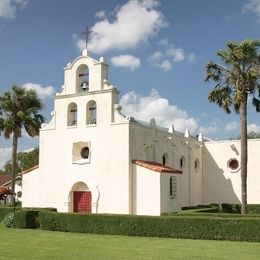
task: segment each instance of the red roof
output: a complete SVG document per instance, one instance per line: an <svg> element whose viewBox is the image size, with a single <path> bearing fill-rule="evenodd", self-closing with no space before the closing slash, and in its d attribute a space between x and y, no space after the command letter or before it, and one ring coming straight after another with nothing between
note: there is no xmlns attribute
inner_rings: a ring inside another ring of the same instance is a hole
<svg viewBox="0 0 260 260"><path fill-rule="evenodd" d="M152 161L136 160L132 160L133 163L137 165L141 166L154 171L162 173L171 173L182 174L182 171L159 163Z"/></svg>
<svg viewBox="0 0 260 260"><path fill-rule="evenodd" d="M0 196L11 194L12 194L10 189L9 189L5 187L0 186Z"/></svg>
<svg viewBox="0 0 260 260"><path fill-rule="evenodd" d="M11 174L0 174L0 186L10 181L11 181L12 177L11 178Z"/></svg>

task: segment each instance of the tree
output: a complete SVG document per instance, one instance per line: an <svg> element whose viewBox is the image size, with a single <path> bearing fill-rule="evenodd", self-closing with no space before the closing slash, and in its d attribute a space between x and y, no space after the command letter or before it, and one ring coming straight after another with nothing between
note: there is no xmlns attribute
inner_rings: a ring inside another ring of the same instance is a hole
<svg viewBox="0 0 260 260"><path fill-rule="evenodd" d="M223 65L211 62L208 63L205 68L206 74L205 81L213 80L216 84L213 90L211 90L208 96L209 101L215 103L222 108L223 108L226 113L230 113L233 106L234 111L239 114L240 118L241 153L241 200L242 204L241 209L241 213L243 214L247 213L247 153L247 107L248 97L252 95L252 103L255 107L257 112L260 112L260 102L259 98L260 94L260 55L259 50L260 44L260 40L245 40L241 42L228 42L225 50L217 51L217 56L222 60Z"/></svg>
<svg viewBox="0 0 260 260"><path fill-rule="evenodd" d="M260 138L260 134L259 132L251 131L247 133L247 139L258 139ZM232 137L231 136L230 140L240 140L241 138L239 134L238 136Z"/></svg>
<svg viewBox="0 0 260 260"><path fill-rule="evenodd" d="M32 150L24 152L21 152L17 153L17 157L16 174L31 168L39 164L39 148L37 147ZM3 168L4 168L4 174L11 174L12 170L12 160L10 160L6 162Z"/></svg>
<svg viewBox="0 0 260 260"><path fill-rule="evenodd" d="M41 125L44 121L44 117L37 112L43 107L40 99L39 99L35 90L26 90L25 88L15 85L14 85L10 92L5 92L0 98L0 131L4 137L8 139L12 136L12 181L11 190L14 194L15 190L15 183L17 163L17 156L18 140L22 135L22 130L25 129L29 136L33 137L39 134L39 130Z"/></svg>

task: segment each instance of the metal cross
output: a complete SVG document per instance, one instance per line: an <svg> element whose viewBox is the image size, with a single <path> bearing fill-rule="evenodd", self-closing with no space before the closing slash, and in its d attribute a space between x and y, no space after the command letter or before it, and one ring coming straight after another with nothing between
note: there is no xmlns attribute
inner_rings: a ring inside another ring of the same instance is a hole
<svg viewBox="0 0 260 260"><path fill-rule="evenodd" d="M88 42L90 33L91 33L93 32L89 30L88 25L86 28L86 31L81 34L85 35L85 44L87 50L87 46Z"/></svg>

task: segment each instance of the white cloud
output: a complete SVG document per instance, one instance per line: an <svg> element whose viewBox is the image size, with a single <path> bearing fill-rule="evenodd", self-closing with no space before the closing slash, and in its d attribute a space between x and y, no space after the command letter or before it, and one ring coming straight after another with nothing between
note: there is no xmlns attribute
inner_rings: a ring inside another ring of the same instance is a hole
<svg viewBox="0 0 260 260"><path fill-rule="evenodd" d="M257 15L258 20L260 23L260 0L250 0L248 3L243 6L242 12L246 12L248 11L253 13Z"/></svg>
<svg viewBox="0 0 260 260"><path fill-rule="evenodd" d="M195 54L191 52L192 53L186 53L183 48L179 47L175 47L174 45L169 43L167 39L163 39L157 43L160 47L160 51L155 52L150 56L149 60L151 64L164 70L164 71L168 71L171 70L174 63L185 61L185 60L190 63L194 61L195 59Z"/></svg>
<svg viewBox="0 0 260 260"><path fill-rule="evenodd" d="M249 125L248 126L248 132L255 132L260 133L260 126L255 124L251 124Z"/></svg>
<svg viewBox="0 0 260 260"><path fill-rule="evenodd" d="M225 16L223 20L225 22L230 22L234 20L236 15L233 11L232 13Z"/></svg>
<svg viewBox="0 0 260 260"><path fill-rule="evenodd" d="M210 125L205 127L203 126L199 127L199 132L203 134L204 135L211 135L209 134L217 133L220 129L219 124L219 120L217 119L213 119L213 120L210 124Z"/></svg>
<svg viewBox="0 0 260 260"><path fill-rule="evenodd" d="M3 167L7 161L11 159L12 148L10 147L11 148L7 147L9 148L0 148L0 169L3 169Z"/></svg>
<svg viewBox="0 0 260 260"><path fill-rule="evenodd" d="M55 91L54 92L54 88L51 86L46 86L46 87L39 85L41 84L31 83L26 83L22 86L27 89L33 89L37 91L37 93L41 99L44 99L48 97L53 95Z"/></svg>
<svg viewBox="0 0 260 260"><path fill-rule="evenodd" d="M95 14L95 18L96 17L100 19L105 19L106 17L105 11L103 10L100 11Z"/></svg>
<svg viewBox="0 0 260 260"><path fill-rule="evenodd" d="M175 105L170 104L168 100L164 98L160 97L159 93L156 90L152 89L149 95L145 97L143 97L132 91L122 96L120 103L123 106L123 114L133 116L137 119L150 122L148 121L152 118L155 118L157 124L163 126L168 127L173 123L176 130L184 132L188 128L191 132L195 132L198 128L198 122L195 118L189 117L186 111L179 108Z"/></svg>
<svg viewBox="0 0 260 260"><path fill-rule="evenodd" d="M16 2L19 6L20 4L19 8L22 9L29 3L29 0L14 0L14 2Z"/></svg>
<svg viewBox="0 0 260 260"><path fill-rule="evenodd" d="M16 13L18 8L21 9L22 9L30 2L27 0L0 0L0 18L15 18Z"/></svg>
<svg viewBox="0 0 260 260"><path fill-rule="evenodd" d="M181 48L176 48L172 45L170 45L168 49L166 51L166 55L170 57L172 57L174 63L175 62L183 61L185 58L184 50Z"/></svg>
<svg viewBox="0 0 260 260"><path fill-rule="evenodd" d="M111 61L114 66L127 68L128 69L132 71L139 67L140 65L140 59L134 56L130 55L118 55L120 56L115 56L111 58Z"/></svg>
<svg viewBox="0 0 260 260"><path fill-rule="evenodd" d="M233 131L238 129L240 124L239 123L238 121L233 121L229 123L225 126L225 130L228 131Z"/></svg>
<svg viewBox="0 0 260 260"><path fill-rule="evenodd" d="M74 43L79 50L81 50L85 49L86 43L84 42L86 41L81 38L79 38L79 35L75 33L72 35L72 40L73 38Z"/></svg>
<svg viewBox="0 0 260 260"><path fill-rule="evenodd" d="M168 71L172 69L172 64L169 60L165 59L167 60L164 60L160 62L156 62L155 65L156 66L164 70L164 71Z"/></svg>
<svg viewBox="0 0 260 260"><path fill-rule="evenodd" d="M139 45L148 41L150 37L154 36L158 31L166 25L164 17L158 9L158 1L154 0L129 0L128 2L115 10L113 18L109 21L106 17L106 13L102 10L95 15L101 20L94 24L91 30L90 40L88 46L91 51L95 53L103 53L109 50L125 50L130 48L134 48ZM83 46L79 39L75 41L77 46L81 51Z"/></svg>

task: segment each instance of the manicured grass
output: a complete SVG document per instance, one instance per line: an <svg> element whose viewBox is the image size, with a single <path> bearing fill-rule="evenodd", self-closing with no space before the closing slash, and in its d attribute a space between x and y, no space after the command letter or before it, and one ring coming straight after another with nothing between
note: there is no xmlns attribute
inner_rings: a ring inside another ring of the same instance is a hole
<svg viewBox="0 0 260 260"><path fill-rule="evenodd" d="M221 241L185 240L180 239L160 238L136 237L101 235L94 235L74 233L66 233L37 230L23 229L9 229L0 224L0 259L3 260L17 259L21 260L38 259L104 259L150 259L231 259L259 259L260 253L260 243L237 242Z"/></svg>

